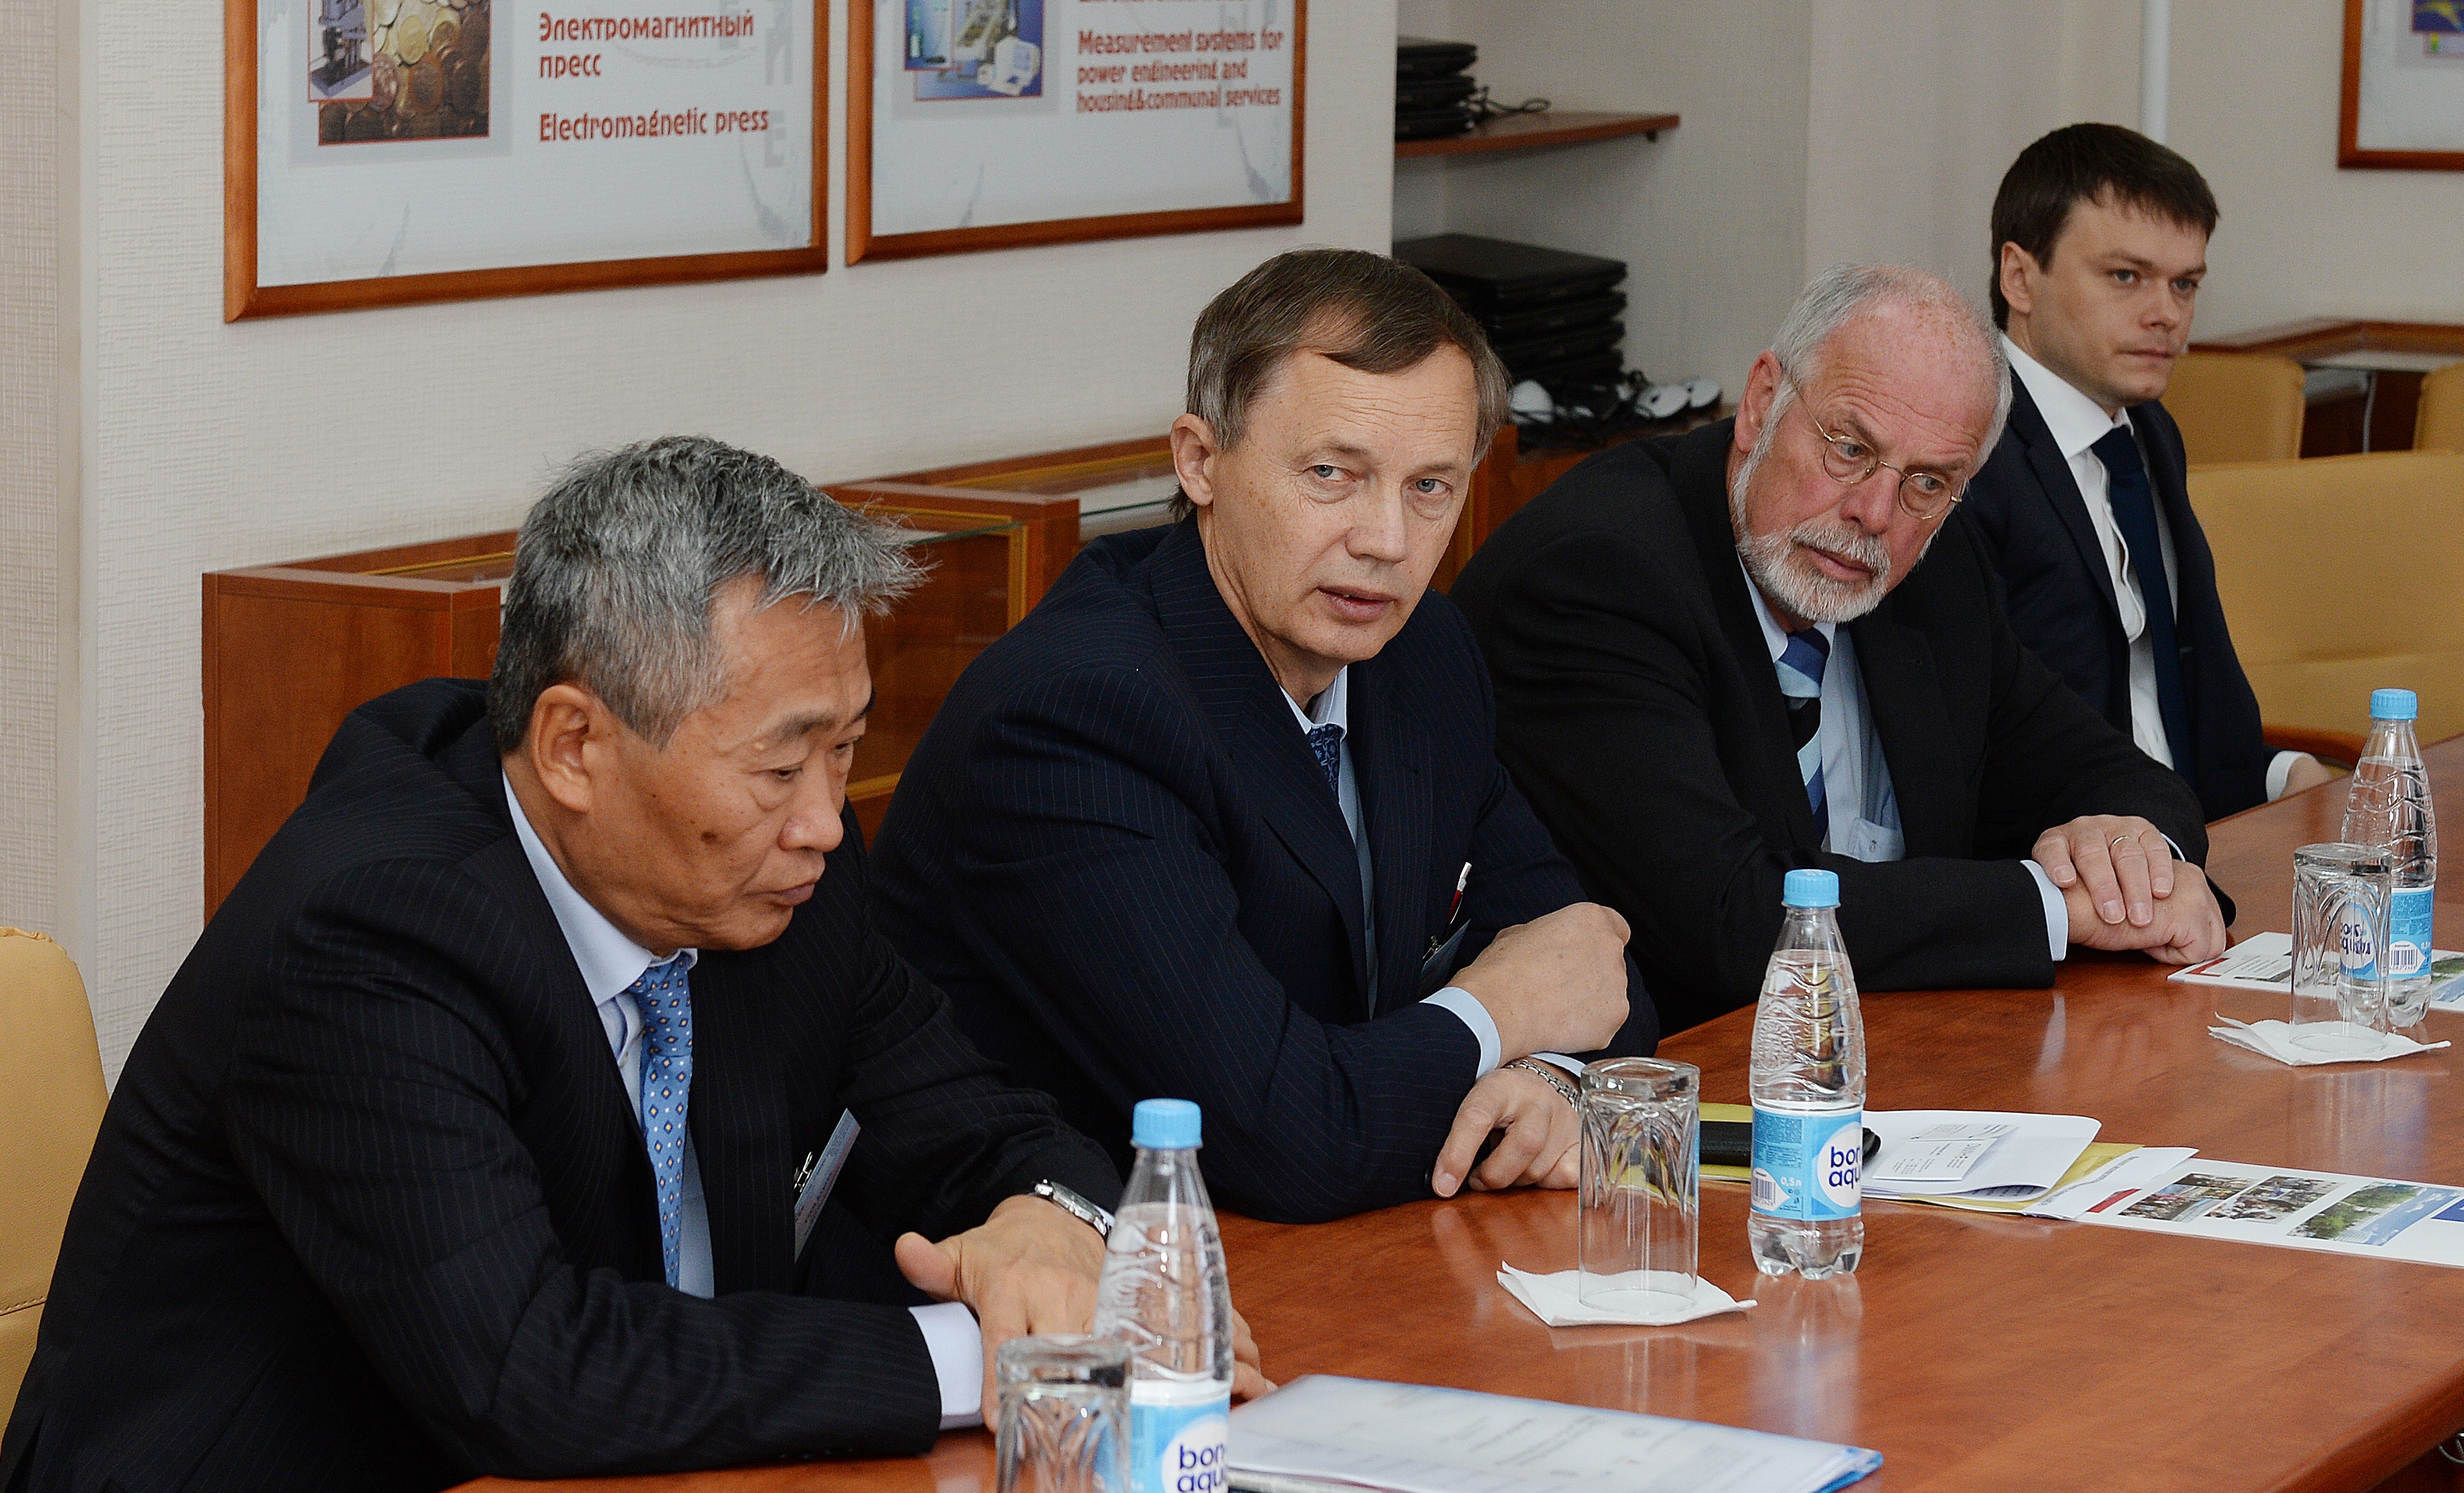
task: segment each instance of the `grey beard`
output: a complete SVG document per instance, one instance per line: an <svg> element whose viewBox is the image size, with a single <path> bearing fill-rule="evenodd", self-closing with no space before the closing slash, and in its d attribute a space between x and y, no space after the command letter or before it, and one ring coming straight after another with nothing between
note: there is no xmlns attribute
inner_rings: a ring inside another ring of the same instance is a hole
<svg viewBox="0 0 2464 1493"><path fill-rule="evenodd" d="M1750 578L1765 595L1793 615L1809 623L1847 624L1868 614L1885 598L1892 584L1891 555L1881 539L1840 518L1809 519L1781 536L1751 536L1747 527L1746 499L1751 478L1768 451L1779 427L1775 409L1742 463L1728 495L1739 554ZM1793 558L1798 543L1815 544L1867 567L1873 573L1868 582L1852 587L1803 568Z"/></svg>

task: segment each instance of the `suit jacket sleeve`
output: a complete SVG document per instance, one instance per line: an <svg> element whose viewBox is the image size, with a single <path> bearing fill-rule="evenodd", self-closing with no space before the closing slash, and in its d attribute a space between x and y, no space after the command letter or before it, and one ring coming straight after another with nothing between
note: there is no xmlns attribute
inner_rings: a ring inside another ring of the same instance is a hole
<svg viewBox="0 0 2464 1493"><path fill-rule="evenodd" d="M1638 536L1589 529L1557 539L1499 579L1484 640L1498 685L1502 755L1600 897L1625 911L1671 1027L1694 1023L1752 1001L1779 930L1782 877L1794 864L1733 791L1713 719L1708 662L1726 647L1711 610L1673 601L1704 592L1689 546L1646 544ZM1826 854L1810 860L1842 877L1842 920L1861 984L1871 989L2044 985L2053 978L2040 899L2032 877L2013 860L1992 865L1935 856L1872 864Z"/></svg>
<svg viewBox="0 0 2464 1493"><path fill-rule="evenodd" d="M556 1121L528 1113L524 1062L595 1057L594 1053L519 1054L481 982L507 977L442 949L520 948L521 930L473 876L420 861L361 867L322 887L295 918L237 1031L225 1111L228 1141L301 1264L411 1416L472 1471L543 1478L675 1470L845 1451L919 1453L935 1438L940 1404L935 1375L918 1328L904 1308L747 1291L708 1300L567 1262L522 1126ZM873 972L847 1066L909 1072L860 1090L864 1104L894 1106L942 1073L970 1087L971 1058L915 992ZM918 1142L910 1154L938 1161L1002 1157L998 1144ZM926 1214L949 1217L982 1196L927 1189Z"/></svg>
<svg viewBox="0 0 2464 1493"><path fill-rule="evenodd" d="M1427 1174L1477 1067L1477 1040L1451 1012L1419 1004L1353 1025L1320 1021L1290 999L1246 941L1213 817L1199 810L1220 791L1203 766L1208 749L1181 700L1129 669L1071 672L1022 692L986 715L970 746L953 864L977 925L1001 931L997 946L978 950L1118 1109L1165 1093L1198 1101L1206 1112L1205 1175L1217 1198L1262 1218L1309 1222L1427 1196Z"/></svg>

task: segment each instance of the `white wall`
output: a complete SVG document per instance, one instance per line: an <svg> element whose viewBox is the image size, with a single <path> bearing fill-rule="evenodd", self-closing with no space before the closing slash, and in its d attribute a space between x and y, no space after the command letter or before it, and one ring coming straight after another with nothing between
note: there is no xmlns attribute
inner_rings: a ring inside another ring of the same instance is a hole
<svg viewBox="0 0 2464 1493"><path fill-rule="evenodd" d="M74 465L63 411L74 408L63 312L74 303L74 278L63 284L63 21L70 18L55 0L35 0L0 10L0 923L55 931L62 925L59 890L63 670L73 653L73 579L64 573L74 546L63 476Z"/></svg>
<svg viewBox="0 0 2464 1493"><path fill-rule="evenodd" d="M1472 41L1481 49L1475 75L1502 103L1545 96L1559 109L1680 113L1683 124L1650 143L1639 138L1501 155L1400 163L1397 169L1397 232L1473 232L1619 258L1629 263L1626 358L1656 380L1711 376L1734 390L1801 284L1805 253L1810 25L1801 0L1402 0L1397 20L1406 33Z"/></svg>
<svg viewBox="0 0 2464 1493"><path fill-rule="evenodd" d="M1898 260L1943 271L1970 295L1985 296L1992 193L2016 152L2046 130L2085 119L2139 125L2139 0L1814 0L1804 264L1809 272L1844 260ZM2449 263L2464 218L2464 172L2343 170L2335 166L2343 7L2320 1L2252 6L2229 0L2177 0L2173 6L2167 140L2207 175L2222 209L2193 335L2214 335L2321 314L2464 321L2464 284Z"/></svg>
<svg viewBox="0 0 2464 1493"><path fill-rule="evenodd" d="M2342 170L2335 165L2343 7L2321 2L2249 7L2226 0L2174 0L2169 143L2199 165L2216 193L2222 213L2199 306L2197 333L2215 334L2321 315L2464 322L2464 279L2454 273L2454 249L2464 238L2464 171Z"/></svg>
<svg viewBox="0 0 2464 1493"><path fill-rule="evenodd" d="M91 544L79 566L92 604L85 654L93 764L90 867L54 867L90 908L90 934L78 940L108 1070L117 1066L201 925L199 578L203 571L510 526L556 465L582 450L672 431L701 431L765 451L820 481L1159 431L1179 407L1189 326L1204 300L1266 255L1300 243L1384 247L1391 215L1392 0L1319 0L1308 38L1306 224L1302 227L837 267L823 276L435 306L226 325L222 320L222 7L187 0L117 0L79 59L93 104L82 166L92 206L89 402L80 428L91 455L79 494ZM833 120L844 119L845 0L833 0ZM843 132L834 130L831 242L838 251L844 177Z"/></svg>
<svg viewBox="0 0 2464 1493"><path fill-rule="evenodd" d="M1983 304L1989 286L1991 205L2003 173L2024 145L2063 123L2097 120L2137 126L2140 33L2139 0L1814 0L1807 132L1805 274L1846 262L1898 262L1933 270ZM2254 16L2235 24L2263 27Z"/></svg>

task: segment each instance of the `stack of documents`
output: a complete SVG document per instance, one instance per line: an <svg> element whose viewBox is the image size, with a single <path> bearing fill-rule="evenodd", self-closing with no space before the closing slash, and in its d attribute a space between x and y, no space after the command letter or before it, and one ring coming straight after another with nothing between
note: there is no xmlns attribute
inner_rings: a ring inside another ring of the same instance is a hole
<svg viewBox="0 0 2464 1493"><path fill-rule="evenodd" d="M1361 1489L1421 1493L1822 1493L1847 1486L1881 1467L1882 1458L1874 1451L1730 1427L1462 1391L1311 1374L1232 1412L1228 1453L1230 1487L1256 1493L1355 1493Z"/></svg>
<svg viewBox="0 0 2464 1493"><path fill-rule="evenodd" d="M1876 1199L1929 1201L1953 1206L1985 1206L1994 1211L2017 1211L2064 1183L2101 1128L2099 1121L2083 1117L2015 1112L1920 1110L1867 1112L1864 1123L1881 1140L1881 1148L1863 1171L1863 1195Z"/></svg>

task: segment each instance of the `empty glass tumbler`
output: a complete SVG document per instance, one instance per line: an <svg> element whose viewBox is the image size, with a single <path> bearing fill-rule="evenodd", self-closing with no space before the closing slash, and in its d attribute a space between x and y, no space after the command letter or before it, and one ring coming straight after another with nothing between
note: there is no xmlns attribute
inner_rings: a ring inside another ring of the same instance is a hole
<svg viewBox="0 0 2464 1493"><path fill-rule="evenodd" d="M2391 866L2383 850L2340 843L2301 845L2295 852L2290 1034L2293 1043L2319 1053L2356 1055L2377 1051L2391 1026L2385 957L2387 937Z"/></svg>
<svg viewBox="0 0 2464 1493"><path fill-rule="evenodd" d="M1641 1316L1661 1312L1691 1300L1696 1284L1699 1212L1699 1070L1692 1065L1649 1058L1622 1058L1593 1064L1581 1075L1578 1294L1585 1306Z"/></svg>
<svg viewBox="0 0 2464 1493"><path fill-rule="evenodd" d="M1129 1493L1129 1348L1118 1341L1068 1336L1022 1336L1003 1343L995 1358L999 1409L997 1447L999 1493Z"/></svg>

